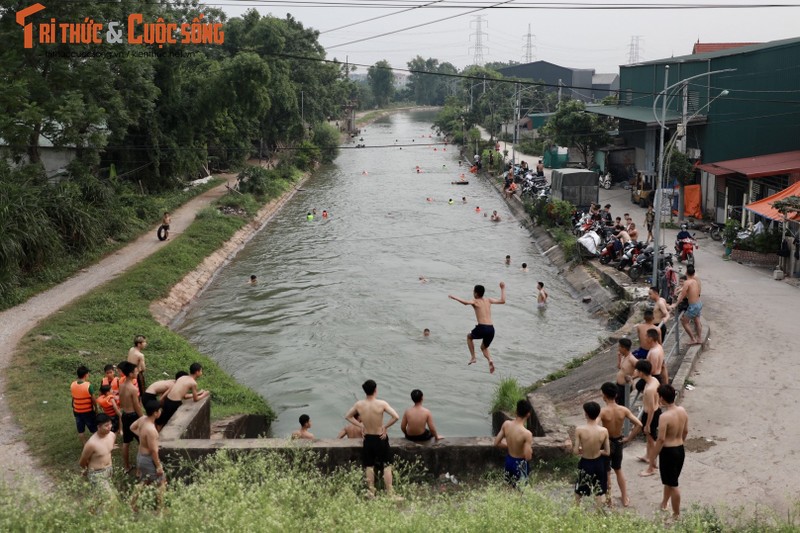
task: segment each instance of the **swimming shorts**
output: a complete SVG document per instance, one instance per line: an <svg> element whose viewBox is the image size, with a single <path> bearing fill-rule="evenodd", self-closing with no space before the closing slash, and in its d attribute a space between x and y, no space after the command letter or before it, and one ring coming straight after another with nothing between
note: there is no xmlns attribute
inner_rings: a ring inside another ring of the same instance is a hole
<svg viewBox="0 0 800 533"><path fill-rule="evenodd" d="M368 434L364 435L362 451L362 463L364 467L372 467L381 468L392 463L392 452L389 444L388 437L382 440L379 435Z"/></svg>
<svg viewBox="0 0 800 533"><path fill-rule="evenodd" d="M96 470L88 470L86 473L86 477L92 486L105 491L111 491L112 489L111 483L112 473L112 467L110 464L108 467Z"/></svg>
<svg viewBox="0 0 800 533"><path fill-rule="evenodd" d="M416 442L421 442L430 440L433 436L427 427L422 434L418 435L411 435L405 434L405 439Z"/></svg>
<svg viewBox="0 0 800 533"><path fill-rule="evenodd" d="M474 329L470 333L471 339L482 339L482 346L488 348L492 341L495 334L494 326L492 325L477 324Z"/></svg>
<svg viewBox="0 0 800 533"><path fill-rule="evenodd" d="M638 348L632 352L635 358L639 360L646 359L649 350L642 348Z"/></svg>
<svg viewBox="0 0 800 533"><path fill-rule="evenodd" d="M137 435L130 430L131 426L139 417L135 412L129 413L123 412L122 417L123 444L127 444L131 442L135 439L139 442L139 439Z"/></svg>
<svg viewBox="0 0 800 533"><path fill-rule="evenodd" d="M667 333L667 328L666 323L662 323L660 327L661 335L661 343L663 346Z"/></svg>
<svg viewBox="0 0 800 533"><path fill-rule="evenodd" d="M622 435L617 437L609 437L610 446L609 465L611 469L616 470L621 469L623 454L623 450Z"/></svg>
<svg viewBox="0 0 800 533"><path fill-rule="evenodd" d="M146 391L146 384L145 379L144 372L139 372L139 373L136 380L138 385L139 391L139 396L141 397Z"/></svg>
<svg viewBox="0 0 800 533"><path fill-rule="evenodd" d="M178 401L172 400L169 397L165 398L163 407L162 407L160 416L156 419L156 425L161 427L165 426L178 409L182 404L182 401Z"/></svg>
<svg viewBox="0 0 800 533"><path fill-rule="evenodd" d="M94 411L84 413L77 413L73 412L75 419L76 423L77 431L80 434L84 433L87 428L91 434L97 432L96 415Z"/></svg>
<svg viewBox="0 0 800 533"><path fill-rule="evenodd" d="M661 411L660 409L656 409L650 422L650 435L654 441L658 439L658 422L660 417ZM640 418L642 424L644 424L647 416L647 412L643 412Z"/></svg>
<svg viewBox="0 0 800 533"><path fill-rule="evenodd" d="M526 483L529 473L529 463L523 458L515 458L508 454L506 455L505 462L505 470L504 477L507 482L513 486L517 486L519 482Z"/></svg>
<svg viewBox="0 0 800 533"><path fill-rule="evenodd" d="M618 405L626 406L625 402L626 384L617 384L617 392L615 400Z"/></svg>
<svg viewBox="0 0 800 533"><path fill-rule="evenodd" d="M158 474L153 458L149 455L145 455L140 453L141 454L137 454L137 470L139 474L139 480L148 483L160 483L164 477L164 473Z"/></svg>
<svg viewBox="0 0 800 533"><path fill-rule="evenodd" d="M154 400L158 401L159 397L155 394L146 392L141 395L142 406L143 405L145 405L148 401L153 400Z"/></svg>
<svg viewBox="0 0 800 533"><path fill-rule="evenodd" d="M660 467L660 476L663 485L673 487L679 487L678 480L684 463L685 455L684 445L671 447L663 447L659 453Z"/></svg>
<svg viewBox="0 0 800 533"><path fill-rule="evenodd" d="M693 319L700 316L702 308L702 302L698 300L697 302L689 304L685 312L686 318Z"/></svg>
<svg viewBox="0 0 800 533"><path fill-rule="evenodd" d="M575 485L575 493L582 496L599 495L604 495L607 491L608 476L607 475L607 459L601 456L594 459L581 458L578 464L578 478Z"/></svg>

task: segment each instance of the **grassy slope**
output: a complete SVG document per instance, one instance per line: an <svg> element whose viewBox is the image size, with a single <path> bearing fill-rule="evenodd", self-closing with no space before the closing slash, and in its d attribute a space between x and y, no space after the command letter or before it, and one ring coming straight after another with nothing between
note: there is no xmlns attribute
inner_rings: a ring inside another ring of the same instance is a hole
<svg viewBox="0 0 800 533"><path fill-rule="evenodd" d="M247 222L243 218L222 216L214 209L206 209L183 234L122 276L93 291L42 323L24 338L9 370L7 398L25 432L25 437L33 452L46 467L74 468L80 451L70 404L69 384L75 379L75 369L83 363L91 370L90 381L98 386L106 363L117 363L125 358L134 334L145 334L150 341L146 352L149 383L164 378L164 371L171 377L197 360L205 366L200 386L212 391L212 412L215 419L235 413L258 413L272 415L272 411L262 398L251 390L237 383L211 360L197 352L185 339L156 323L148 311L149 302L166 296L174 285Z"/></svg>

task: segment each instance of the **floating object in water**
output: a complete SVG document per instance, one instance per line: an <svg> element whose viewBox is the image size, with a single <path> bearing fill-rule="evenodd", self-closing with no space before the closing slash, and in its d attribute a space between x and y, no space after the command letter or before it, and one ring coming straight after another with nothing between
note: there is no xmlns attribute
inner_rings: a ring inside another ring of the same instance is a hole
<svg viewBox="0 0 800 533"><path fill-rule="evenodd" d="M466 185L470 183L468 180L459 180L457 181L452 181L451 184L462 185Z"/></svg>

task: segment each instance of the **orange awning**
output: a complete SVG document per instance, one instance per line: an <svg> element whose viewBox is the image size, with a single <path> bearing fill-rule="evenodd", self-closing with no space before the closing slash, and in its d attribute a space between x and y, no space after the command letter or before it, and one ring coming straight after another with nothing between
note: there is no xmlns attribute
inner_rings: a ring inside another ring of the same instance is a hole
<svg viewBox="0 0 800 533"><path fill-rule="evenodd" d="M771 196L746 205L745 208L758 214L773 220L782 221L784 216L778 211L772 207L772 203L790 196L800 196L800 182L796 182L785 189ZM800 213L789 213L788 220L800 222Z"/></svg>
<svg viewBox="0 0 800 533"><path fill-rule="evenodd" d="M800 171L800 150L729 160L695 165L700 169L717 176L739 174L743 175L750 179L793 173Z"/></svg>

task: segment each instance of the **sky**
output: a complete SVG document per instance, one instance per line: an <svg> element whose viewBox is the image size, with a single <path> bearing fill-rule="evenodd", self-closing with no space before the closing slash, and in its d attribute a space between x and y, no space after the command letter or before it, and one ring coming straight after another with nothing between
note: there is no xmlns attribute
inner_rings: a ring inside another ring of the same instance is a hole
<svg viewBox="0 0 800 533"><path fill-rule="evenodd" d="M477 42L480 38L483 61L525 61L527 36L530 27L533 60L543 60L571 68L593 68L599 73L618 73L620 64L629 64L633 39L638 36L638 61L644 61L689 54L695 42L763 42L800 36L796 21L800 19L800 0L795 0L794 7L746 7L715 9L631 9L633 2L623 0L570 2L563 0L547 4L532 0L211 0L205 4L223 9L229 16L237 16L252 8L283 19L288 12L303 25L320 31L319 42L328 50L328 57L368 66L385 58L393 67L406 68L406 63L417 55L451 63L460 69L475 63ZM709 0L701 5L722 6L754 6L758 4L741 0ZM346 43L446 18L450 19L353 44ZM648 0L635 5L664 6L702 4L685 0L667 3ZM566 9L577 4L588 6L624 6L624 9ZM383 18L340 29L336 28L375 17ZM790 4L788 0L778 0L770 4ZM558 9L541 9L544 4Z"/></svg>

